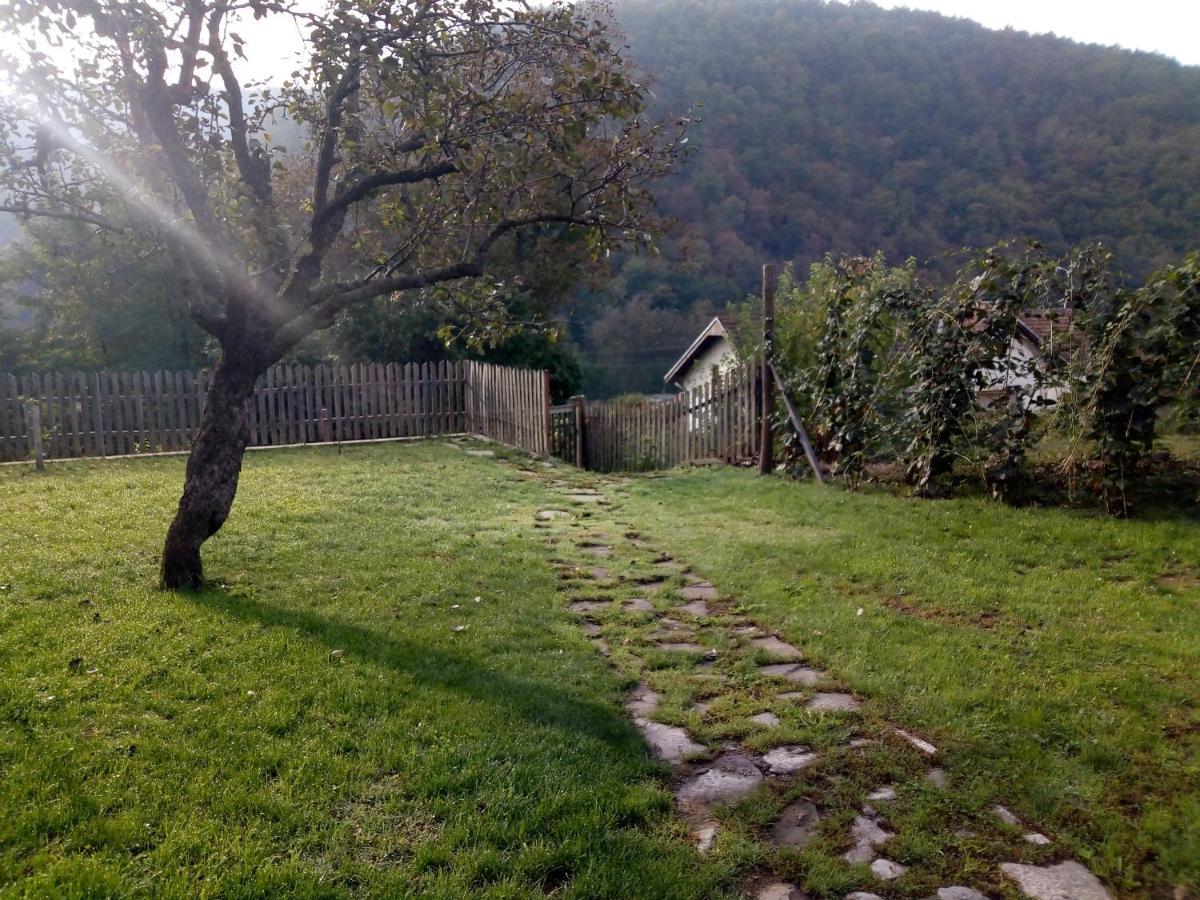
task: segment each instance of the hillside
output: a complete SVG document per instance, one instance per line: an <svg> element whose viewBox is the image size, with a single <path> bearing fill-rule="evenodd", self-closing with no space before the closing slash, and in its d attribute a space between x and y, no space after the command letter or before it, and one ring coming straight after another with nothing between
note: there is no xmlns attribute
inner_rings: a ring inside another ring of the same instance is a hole
<svg viewBox="0 0 1200 900"><path fill-rule="evenodd" d="M614 320L614 309L637 295L654 312L688 310L701 299L721 305L755 288L760 264L767 259L809 263L825 254L885 251L897 260L914 255L925 268L946 271L955 267L947 252L1029 234L1057 248L1099 239L1115 249L1123 266L1136 277L1200 244L1200 72L1162 57L983 27L930 13L803 0L620 0L615 14L638 62L652 77L658 110L675 113L695 104L702 119L691 141L697 151L681 172L657 190L663 210L684 226L660 263L636 262L596 305L594 296L573 309L573 325L593 363L590 387L595 390L654 389L651 373L670 364L673 336L634 327L646 317L636 308L629 323ZM603 318L602 333L638 333L643 346L612 364L611 345L590 334L595 315Z"/></svg>

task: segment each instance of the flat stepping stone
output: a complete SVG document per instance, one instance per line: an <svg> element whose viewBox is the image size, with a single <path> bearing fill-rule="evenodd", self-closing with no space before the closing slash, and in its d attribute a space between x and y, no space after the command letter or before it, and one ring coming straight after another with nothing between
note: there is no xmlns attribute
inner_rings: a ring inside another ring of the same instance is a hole
<svg viewBox="0 0 1200 900"><path fill-rule="evenodd" d="M793 683L811 687L816 685L824 679L825 675L823 671L807 666L790 663L779 663L759 667L758 672L761 676L768 677L782 678Z"/></svg>
<svg viewBox="0 0 1200 900"><path fill-rule="evenodd" d="M1066 861L1053 866L1042 867L1010 863L1000 864L1001 872L1015 883L1026 896L1039 900L1110 900L1110 895L1099 880L1086 867L1075 861Z"/></svg>
<svg viewBox="0 0 1200 900"><path fill-rule="evenodd" d="M714 600L718 599L720 595L718 590L711 584L707 582L700 582L700 583L687 586L679 590L679 595L682 599L690 601L695 600Z"/></svg>
<svg viewBox="0 0 1200 900"><path fill-rule="evenodd" d="M581 553L600 558L609 558L613 556L613 551L611 547L602 545L584 545L579 548Z"/></svg>
<svg viewBox="0 0 1200 900"><path fill-rule="evenodd" d="M1041 833L1033 832L1023 834L1023 839L1028 843L1038 846L1046 846L1052 843L1051 839Z"/></svg>
<svg viewBox="0 0 1200 900"><path fill-rule="evenodd" d="M719 830L718 824L712 822L706 822L696 827L693 831L693 839L695 843L697 851L702 855L706 855L711 849L714 843Z"/></svg>
<svg viewBox="0 0 1200 900"><path fill-rule="evenodd" d="M572 514L566 511L554 509L546 509L537 511L536 518L541 521L552 521L557 519L572 518Z"/></svg>
<svg viewBox="0 0 1200 900"><path fill-rule="evenodd" d="M591 640L599 652L606 657L611 656L611 650L606 640L602 638L595 638Z"/></svg>
<svg viewBox="0 0 1200 900"><path fill-rule="evenodd" d="M784 745L772 749L763 755L763 760L772 774L779 775L792 774L814 764L819 758L819 754L806 747L797 745Z"/></svg>
<svg viewBox="0 0 1200 900"><path fill-rule="evenodd" d="M706 648L697 643L686 641L675 641L656 644L656 648L664 651L673 652L705 652Z"/></svg>
<svg viewBox="0 0 1200 900"><path fill-rule="evenodd" d="M779 820L771 827L770 840L776 845L797 848L806 846L815 836L820 820L819 811L814 804L806 800L801 800L792 803L784 809Z"/></svg>
<svg viewBox="0 0 1200 900"><path fill-rule="evenodd" d="M613 578L608 570L601 567L593 567L588 570L588 574L591 579L602 582L609 583L613 582Z"/></svg>
<svg viewBox="0 0 1200 900"><path fill-rule="evenodd" d="M662 581L639 582L638 588L640 591L649 594L656 594L663 589L666 583Z"/></svg>
<svg viewBox="0 0 1200 900"><path fill-rule="evenodd" d="M808 895L793 884L781 881L772 881L760 888L755 895L755 900L808 900Z"/></svg>
<svg viewBox="0 0 1200 900"><path fill-rule="evenodd" d="M1000 805L993 806L993 812L1000 821L1007 825L1016 827L1020 825L1020 819L1013 813L1005 807Z"/></svg>
<svg viewBox="0 0 1200 900"><path fill-rule="evenodd" d="M772 712L768 711L764 711L750 717L750 721L762 726L769 727L778 727L781 723L780 718Z"/></svg>
<svg viewBox="0 0 1200 900"><path fill-rule="evenodd" d="M596 494L574 493L569 493L564 495L565 499L578 504L595 503L602 503L604 498L600 495Z"/></svg>
<svg viewBox="0 0 1200 900"><path fill-rule="evenodd" d="M676 795L680 802L687 805L730 804L742 799L756 789L762 782L764 777L750 757L738 752L727 752L717 759L712 766L685 782L679 789Z"/></svg>
<svg viewBox="0 0 1200 900"><path fill-rule="evenodd" d="M936 896L937 900L988 900L986 895L976 890L967 887L959 886L952 886L941 888L937 891Z"/></svg>
<svg viewBox="0 0 1200 900"><path fill-rule="evenodd" d="M495 458L495 452L491 450L466 450L466 455L474 457L485 458Z"/></svg>
<svg viewBox="0 0 1200 900"><path fill-rule="evenodd" d="M883 900L885 899L876 894L868 892L854 892L847 895L845 900Z"/></svg>
<svg viewBox="0 0 1200 900"><path fill-rule="evenodd" d="M852 864L869 862L875 858L875 848L890 840L895 835L885 830L871 817L860 815L855 818L851 826L851 836L855 844L852 849L843 854L842 858L848 863Z"/></svg>
<svg viewBox="0 0 1200 900"><path fill-rule="evenodd" d="M703 600L696 600L679 607L681 611L697 618L706 618L711 615L706 602Z"/></svg>
<svg viewBox="0 0 1200 900"><path fill-rule="evenodd" d="M929 770L925 775L925 779L936 788L943 789L947 788L948 780L945 772L942 768L938 767Z"/></svg>
<svg viewBox="0 0 1200 900"><path fill-rule="evenodd" d="M705 701L696 701L690 708L691 712L701 717L707 714L712 705L711 702Z"/></svg>
<svg viewBox="0 0 1200 900"><path fill-rule="evenodd" d="M935 755L938 751L936 747L929 742L909 732L902 729L897 728L892 731L910 744L928 755Z"/></svg>
<svg viewBox="0 0 1200 900"><path fill-rule="evenodd" d="M642 598L633 598L623 603L623 609L627 612L641 612L654 613L655 607L648 599Z"/></svg>
<svg viewBox="0 0 1200 900"><path fill-rule="evenodd" d="M870 867L873 874L878 878L882 880L893 880L901 876L907 871L907 867L893 861L881 858L874 861Z"/></svg>
<svg viewBox="0 0 1200 900"><path fill-rule="evenodd" d="M569 606L571 611L584 614L605 610L609 608L611 602L602 600L582 600L572 602Z"/></svg>
<svg viewBox="0 0 1200 900"><path fill-rule="evenodd" d="M757 649L766 653L772 658L779 661L797 661L803 658L801 650L773 635L752 639L751 644Z"/></svg>
<svg viewBox="0 0 1200 900"><path fill-rule="evenodd" d="M598 637L602 632L602 627L597 623L586 619L582 624L585 635L589 637Z"/></svg>
<svg viewBox="0 0 1200 900"><path fill-rule="evenodd" d="M776 695L776 700L789 701L806 699L808 695L806 693L798 691L786 691Z"/></svg>
<svg viewBox="0 0 1200 900"><path fill-rule="evenodd" d="M650 717L657 709L660 701L660 695L643 682L634 689L626 703L626 709L631 716L642 718Z"/></svg>
<svg viewBox="0 0 1200 900"><path fill-rule="evenodd" d="M642 718L638 718L633 721L642 733L655 755L663 761L676 763L706 752L706 748L692 740L685 729L656 722Z"/></svg>
<svg viewBox="0 0 1200 900"><path fill-rule="evenodd" d="M761 633L760 629L756 626L747 624L748 625L742 625L732 628L732 634L739 636L749 636L756 635Z"/></svg>
<svg viewBox="0 0 1200 900"><path fill-rule="evenodd" d="M885 786L874 791L867 795L867 800L875 802L886 802L895 800L897 796L896 789L892 786Z"/></svg>
<svg viewBox="0 0 1200 900"><path fill-rule="evenodd" d="M833 712L854 711L860 708L860 702L850 694L835 692L817 692L805 707L811 711L818 712Z"/></svg>

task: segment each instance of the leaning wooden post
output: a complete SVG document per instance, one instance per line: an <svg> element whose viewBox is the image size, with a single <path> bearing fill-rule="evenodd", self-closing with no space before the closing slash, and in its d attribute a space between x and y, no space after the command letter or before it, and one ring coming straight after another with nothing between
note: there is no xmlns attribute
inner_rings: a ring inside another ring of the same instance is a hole
<svg viewBox="0 0 1200 900"><path fill-rule="evenodd" d="M776 271L776 264L764 264L762 272L763 327L763 340L760 379L760 412L759 463L758 470L760 475L768 474L773 469L773 437L770 422L774 404L774 383L771 370L774 347L774 310Z"/></svg>
<svg viewBox="0 0 1200 900"><path fill-rule="evenodd" d="M584 398L581 394L570 398L570 402L574 408L575 422L575 442L574 463L577 468L581 469L585 468L586 455L585 450L585 434L586 420L584 404Z"/></svg>
<svg viewBox="0 0 1200 900"><path fill-rule="evenodd" d="M541 386L542 414L541 433L542 431L541 451L540 455L549 458L552 452L551 388L550 379L550 371L542 370Z"/></svg>
<svg viewBox="0 0 1200 900"><path fill-rule="evenodd" d="M30 402L30 417L31 436L33 444L35 465L37 470L43 470L45 458L44 452L42 430L42 419L39 399Z"/></svg>

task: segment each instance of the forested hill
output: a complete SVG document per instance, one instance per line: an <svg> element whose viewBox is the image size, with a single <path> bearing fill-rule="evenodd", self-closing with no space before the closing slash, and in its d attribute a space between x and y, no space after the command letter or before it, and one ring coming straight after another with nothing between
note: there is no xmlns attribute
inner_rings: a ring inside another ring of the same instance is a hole
<svg viewBox="0 0 1200 900"><path fill-rule="evenodd" d="M658 108L675 113L697 103L702 121L691 140L697 151L680 174L656 190L664 210L686 223L695 235L684 250L696 269L684 278L677 270L648 278L641 261L630 278L657 306L683 310L702 298L720 304L754 288L763 259L813 261L827 252L868 253L880 248L898 260L911 255L932 268L952 267L944 252L1028 233L1057 247L1102 239L1135 277L1200 243L1200 68L1182 66L1163 57L1008 31L1000 32L938 14L801 0L617 0L616 17L640 66L651 74ZM611 303L628 301L629 285L617 282Z"/></svg>

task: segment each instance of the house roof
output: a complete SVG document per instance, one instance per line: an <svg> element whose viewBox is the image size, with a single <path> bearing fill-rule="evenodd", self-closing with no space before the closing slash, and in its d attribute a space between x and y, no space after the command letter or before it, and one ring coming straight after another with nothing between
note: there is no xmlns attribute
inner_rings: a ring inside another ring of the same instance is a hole
<svg viewBox="0 0 1200 900"><path fill-rule="evenodd" d="M668 383L674 383L684 374L694 361L695 357L715 341L723 338L728 339L734 327L733 321L730 317L717 315L712 319L678 360L674 364L664 377L664 381Z"/></svg>
<svg viewBox="0 0 1200 900"><path fill-rule="evenodd" d="M1028 310L1021 318L1022 324L1032 332L1039 343L1044 342L1052 336L1056 336L1067 333L1072 328L1073 310L1060 308L1042 308Z"/></svg>

